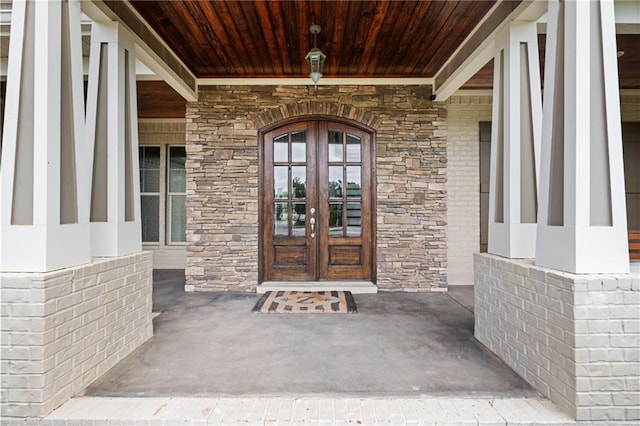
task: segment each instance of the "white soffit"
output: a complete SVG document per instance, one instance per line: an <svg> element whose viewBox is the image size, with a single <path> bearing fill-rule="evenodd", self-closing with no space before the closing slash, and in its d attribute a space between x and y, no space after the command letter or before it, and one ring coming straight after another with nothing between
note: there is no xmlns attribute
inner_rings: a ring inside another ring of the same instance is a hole
<svg viewBox="0 0 640 426"><path fill-rule="evenodd" d="M126 2L119 2L96 0L83 0L82 5L82 11L95 21L118 21L130 30L134 36L136 48L135 56L151 70L159 79L163 80L188 101L197 101L197 89L196 78L193 74L164 41L138 13Z"/></svg>
<svg viewBox="0 0 640 426"><path fill-rule="evenodd" d="M524 1L510 9L510 3L505 1L497 2L491 10L450 56L448 60L435 75L435 92L437 101L444 101L451 96L485 65L494 57L494 46L497 35L501 32L510 21L536 21L547 12L547 1ZM501 22L495 22L500 18Z"/></svg>

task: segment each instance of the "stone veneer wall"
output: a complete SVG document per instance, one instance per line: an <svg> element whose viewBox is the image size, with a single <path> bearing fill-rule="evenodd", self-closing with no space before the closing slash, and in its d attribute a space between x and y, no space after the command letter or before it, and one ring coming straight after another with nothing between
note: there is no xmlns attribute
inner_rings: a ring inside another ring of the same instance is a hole
<svg viewBox="0 0 640 426"><path fill-rule="evenodd" d="M147 252L115 258L94 259L94 263L47 273L0 273L1 365L1 418L39 419L43 417L81 391L152 336L152 254Z"/></svg>
<svg viewBox="0 0 640 426"><path fill-rule="evenodd" d="M187 291L254 291L258 280L258 129L290 117L320 115L348 118L372 127L376 131L377 203L377 285L382 290L431 291L446 288L446 197L445 106L429 102L430 88L420 86L320 86L316 89L310 86L208 86L199 88L199 102L188 103L186 116L187 164Z"/></svg>
<svg viewBox="0 0 640 426"><path fill-rule="evenodd" d="M447 102L448 113L447 118L447 156L448 160L447 181L447 274L449 285L473 285L473 255L480 249L480 142L480 122L492 120L492 96L452 96Z"/></svg>
<svg viewBox="0 0 640 426"><path fill-rule="evenodd" d="M532 261L508 259L488 254L475 254L475 337L501 358L521 376L545 396L578 420L640 420L640 275L575 275L534 266Z"/></svg>

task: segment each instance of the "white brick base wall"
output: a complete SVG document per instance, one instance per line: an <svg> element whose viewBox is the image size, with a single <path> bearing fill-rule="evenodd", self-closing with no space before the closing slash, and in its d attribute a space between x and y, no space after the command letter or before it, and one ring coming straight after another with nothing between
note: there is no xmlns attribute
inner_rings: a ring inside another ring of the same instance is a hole
<svg viewBox="0 0 640 426"><path fill-rule="evenodd" d="M152 304L152 253L145 252L117 258L94 259L93 263L48 273L0 274L1 364L1 418L42 418L83 389L152 336L151 308Z"/></svg>
<svg viewBox="0 0 640 426"><path fill-rule="evenodd" d="M533 266L532 261L508 259L488 254L475 254L475 337L503 360L536 389L578 420L640 420L640 275L575 275Z"/></svg>

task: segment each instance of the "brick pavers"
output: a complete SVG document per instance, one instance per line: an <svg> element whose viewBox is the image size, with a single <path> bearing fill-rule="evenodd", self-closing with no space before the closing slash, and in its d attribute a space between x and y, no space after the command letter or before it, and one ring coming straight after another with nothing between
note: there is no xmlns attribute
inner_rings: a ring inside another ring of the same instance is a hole
<svg viewBox="0 0 640 426"><path fill-rule="evenodd" d="M316 398L312 397L296 398L267 398L110 398L82 397L67 402L38 424L46 426L59 426L80 425L87 426L110 425L286 425L372 425L376 424L399 425L509 425L515 424L564 425L579 424L561 412L547 400L535 398L490 399L450 398L407 399L401 398Z"/></svg>

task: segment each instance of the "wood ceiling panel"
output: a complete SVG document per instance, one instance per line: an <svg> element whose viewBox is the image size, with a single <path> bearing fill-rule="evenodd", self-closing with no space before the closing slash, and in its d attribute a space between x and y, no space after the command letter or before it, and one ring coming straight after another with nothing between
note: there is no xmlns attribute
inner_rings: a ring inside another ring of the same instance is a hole
<svg viewBox="0 0 640 426"><path fill-rule="evenodd" d="M622 88L629 88L640 89L640 34L617 34L617 49L624 52L623 56L618 59L619 73Z"/></svg>
<svg viewBox="0 0 640 426"><path fill-rule="evenodd" d="M184 0L164 1L130 0L134 7L198 77L303 77L308 73L304 57L313 45L313 37L309 32L309 27L313 22L323 26L318 38L318 46L327 56L324 72L325 76L342 77L396 77L411 76L432 77L446 60L494 4L496 0L464 1L417 0L409 1L380 0L366 1L312 0L308 1L260 0L253 1L231 0L204 1Z"/></svg>
<svg viewBox="0 0 640 426"><path fill-rule="evenodd" d="M166 83L161 81L138 81L136 85L137 93L138 118L184 118L186 111L186 101Z"/></svg>

